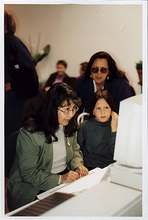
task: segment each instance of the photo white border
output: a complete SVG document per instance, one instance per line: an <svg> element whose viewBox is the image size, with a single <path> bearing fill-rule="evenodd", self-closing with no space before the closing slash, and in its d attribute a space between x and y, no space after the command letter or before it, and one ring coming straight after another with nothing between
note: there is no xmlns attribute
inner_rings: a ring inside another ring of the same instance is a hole
<svg viewBox="0 0 148 220"><path fill-rule="evenodd" d="M147 70L147 66L148 62L147 57L147 20L147 0L141 1L143 0L137 0L135 1L131 0L127 1L123 0L119 1L113 0L115 1L103 0L72 0L74 1L68 0L64 1L64 0L28 0L9 0L5 1L1 0L0 3L0 17L1 15L0 24L1 30L4 30L4 20L3 16L4 8L4 4L41 4L39 5L46 4L110 4L108 5L115 4L139 4L143 6L143 74L143 130L143 216L139 219L148 219L148 158L148 146L147 142L148 130L147 116L148 110L148 91L147 87L148 83ZM1 93L0 91L1 101L0 115L1 119L0 145L1 151L1 167L0 171L1 177L1 183L0 192L1 198L0 219L11 219L4 214L5 209L5 205L4 201L5 199L5 195L4 188L5 190L4 179L4 45L4 40L3 31L1 31L0 40L1 38L0 51L0 60L1 72L0 76L1 78L0 83ZM118 217L109 217L105 218L99 217L93 217L83 218L75 217L77 218L71 217L59 218L62 219L99 219L121 219ZM122 219L137 219L137 217L127 218L129 217L123 217ZM60 219L55 217L46 217L49 219ZM22 219L20 216L15 219ZM23 219L28 219L28 217L23 217ZM35 217L29 217L30 220Z"/></svg>

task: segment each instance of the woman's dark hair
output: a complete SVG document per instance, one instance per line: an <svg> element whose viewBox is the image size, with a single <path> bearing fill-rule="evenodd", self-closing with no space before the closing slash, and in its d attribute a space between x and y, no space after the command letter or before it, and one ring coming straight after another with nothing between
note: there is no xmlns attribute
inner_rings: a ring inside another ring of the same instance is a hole
<svg viewBox="0 0 148 220"><path fill-rule="evenodd" d="M113 111L117 113L117 109L114 102L112 95L106 90L98 90L98 91L94 93L91 99L91 101L89 106L88 113L90 114L88 118L90 118L94 117L93 112L95 106L97 101L100 99L103 99L101 98L105 99L108 104L112 110Z"/></svg>
<svg viewBox="0 0 148 220"><path fill-rule="evenodd" d="M84 73L85 72L87 68L88 62L84 62L79 65L81 65L81 69Z"/></svg>
<svg viewBox="0 0 148 220"><path fill-rule="evenodd" d="M55 134L59 127L58 118L58 107L61 106L64 101L67 101L67 105L70 105L70 99L74 102L77 107L80 107L81 103L81 100L76 94L70 86L65 83L57 83L51 86L51 87L46 94L42 104L41 106L36 113L27 116L23 121L22 125L26 130L31 132L32 133L36 132L40 132L44 134L46 138L46 143L51 143L52 141L51 135L52 137L53 135L55 141L59 140L58 139ZM65 128L65 136L73 136L77 129L77 125L75 120L73 116L69 122L69 123Z"/></svg>
<svg viewBox="0 0 148 220"><path fill-rule="evenodd" d="M7 11L9 10L4 10L4 23L8 32L12 32L15 33L16 31L16 23L14 17L11 13L12 12Z"/></svg>
<svg viewBox="0 0 148 220"><path fill-rule="evenodd" d="M60 64L64 66L66 68L67 68L67 64L66 61L62 60L59 60L56 65Z"/></svg>
<svg viewBox="0 0 148 220"><path fill-rule="evenodd" d="M90 78L91 72L91 68L94 61L95 60L98 58L101 59L106 59L108 63L109 69L109 81L111 81L115 78L125 78L127 79L125 75L125 73L118 69L115 61L107 52L101 51L99 52L98 52L93 55L92 56L89 61L86 71L85 71L83 80L85 81L86 79Z"/></svg>

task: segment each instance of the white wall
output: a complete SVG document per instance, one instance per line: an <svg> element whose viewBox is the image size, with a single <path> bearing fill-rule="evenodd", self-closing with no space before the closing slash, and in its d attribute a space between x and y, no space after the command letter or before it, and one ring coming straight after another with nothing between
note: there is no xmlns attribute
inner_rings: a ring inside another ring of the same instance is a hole
<svg viewBox="0 0 148 220"><path fill-rule="evenodd" d="M138 84L138 76L135 67L135 63L142 59L142 5L138 4L100 4L94 5L66 4L56 5L46 4L48 5L7 4L4 8L11 10L15 17L18 26L16 34L26 45L29 49L29 36L31 36L32 44L37 45L38 35L40 31L41 37L39 48L40 51L46 44L50 44L51 48L50 54L39 63L37 65L37 70L40 82L46 81L50 74L56 70L56 62L60 59L66 60L68 64L67 73L71 76L79 76L79 65L81 62L88 61L94 53L102 50L106 51L116 60L118 67L125 71L130 83L134 88L137 94L141 93L141 89Z"/></svg>

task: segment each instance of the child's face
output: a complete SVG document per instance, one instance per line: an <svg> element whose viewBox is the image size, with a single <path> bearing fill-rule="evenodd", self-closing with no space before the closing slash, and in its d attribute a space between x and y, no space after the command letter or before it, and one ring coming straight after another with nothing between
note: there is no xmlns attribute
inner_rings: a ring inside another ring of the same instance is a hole
<svg viewBox="0 0 148 220"><path fill-rule="evenodd" d="M108 121L111 115L112 110L111 109L109 105L103 97L102 99L100 99L97 101L93 111L93 115L95 116L96 120L101 121L99 122L104 122Z"/></svg>

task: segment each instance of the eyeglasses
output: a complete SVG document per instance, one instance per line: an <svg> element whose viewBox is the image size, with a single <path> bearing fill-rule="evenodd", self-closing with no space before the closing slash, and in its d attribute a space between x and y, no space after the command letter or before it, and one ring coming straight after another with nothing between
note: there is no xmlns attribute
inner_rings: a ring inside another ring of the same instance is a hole
<svg viewBox="0 0 148 220"><path fill-rule="evenodd" d="M79 108L76 106L75 106L71 109L68 108L65 110L64 111L58 108L58 110L59 110L65 114L66 115L68 115L71 111L73 115L74 114L78 111Z"/></svg>
<svg viewBox="0 0 148 220"><path fill-rule="evenodd" d="M90 70L94 73L98 73L99 69L100 71L100 72L104 74L107 73L108 69L103 67L100 68L96 67L94 68L93 68Z"/></svg>

